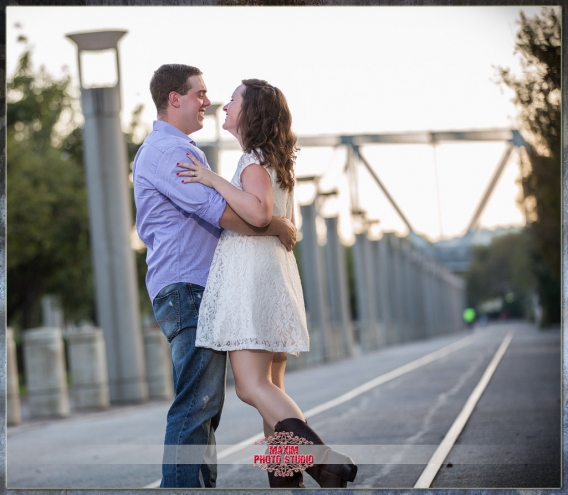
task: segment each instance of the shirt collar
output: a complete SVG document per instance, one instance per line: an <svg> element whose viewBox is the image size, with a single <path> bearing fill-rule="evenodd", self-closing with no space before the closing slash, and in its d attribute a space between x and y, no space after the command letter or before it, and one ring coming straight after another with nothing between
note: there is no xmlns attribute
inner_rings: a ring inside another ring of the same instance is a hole
<svg viewBox="0 0 568 495"><path fill-rule="evenodd" d="M192 145L197 146L194 140L185 134L177 128L167 122L160 120L154 120L153 123L153 131L161 131L169 134L187 139Z"/></svg>

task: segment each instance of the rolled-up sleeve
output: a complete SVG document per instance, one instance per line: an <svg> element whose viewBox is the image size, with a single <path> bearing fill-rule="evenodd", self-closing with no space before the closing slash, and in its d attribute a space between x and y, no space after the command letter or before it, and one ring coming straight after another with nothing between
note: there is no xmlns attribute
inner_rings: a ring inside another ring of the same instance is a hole
<svg viewBox="0 0 568 495"><path fill-rule="evenodd" d="M183 169L176 166L177 162L189 163L186 153L190 152L202 163L209 168L204 153L200 150L191 146L176 145L166 150L159 159L154 182L157 189L179 207L188 213L195 214L215 227L220 228L219 221L226 207L226 203L223 197L214 189L199 183L182 183L182 179L175 173Z"/></svg>

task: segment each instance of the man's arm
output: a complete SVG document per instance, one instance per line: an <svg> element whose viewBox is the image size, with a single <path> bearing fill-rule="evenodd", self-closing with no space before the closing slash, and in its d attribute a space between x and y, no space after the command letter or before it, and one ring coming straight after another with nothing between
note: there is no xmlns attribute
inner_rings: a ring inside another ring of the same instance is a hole
<svg viewBox="0 0 568 495"><path fill-rule="evenodd" d="M273 217L269 225L264 227L255 227L242 220L234 211L231 207L227 205L219 222L220 226L225 229L244 235L263 236L276 236L289 252L296 243L296 229L293 223L284 217Z"/></svg>

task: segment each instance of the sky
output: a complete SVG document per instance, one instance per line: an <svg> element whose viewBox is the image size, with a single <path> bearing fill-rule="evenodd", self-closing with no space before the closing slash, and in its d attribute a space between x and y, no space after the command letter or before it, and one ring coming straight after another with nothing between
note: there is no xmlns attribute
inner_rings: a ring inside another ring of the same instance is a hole
<svg viewBox="0 0 568 495"><path fill-rule="evenodd" d="M153 71L164 63L183 63L201 68L211 102L225 104L242 79L257 77L279 87L287 97L293 118L293 130L299 136L418 131L518 128L517 111L511 101L512 91L497 83L497 67L506 67L520 73L519 56L513 51L521 8L529 17L541 12L541 7L243 7L32 7L10 6L6 8L7 74L12 77L24 47L15 41L19 35L26 35L33 50L33 66L44 65L51 74L59 76L66 65L78 90L77 46L64 36L71 33L105 30L127 30L119 43L123 125L127 125L136 106L143 103L142 123L149 131L156 112L148 88ZM456 142L436 145L386 145L362 146L362 152L416 231L434 240L463 234L505 148L505 142ZM352 243L354 227L349 216L349 187L342 171L346 157L344 148L302 148L297 161L296 176L323 174L321 188L339 187L340 233L345 242ZM515 200L520 196L518 156L513 153L479 222L482 228L524 224L524 214ZM405 226L369 175L361 166L357 199L370 218L378 220L372 234L393 230L405 234ZM92 58L84 60L85 76L105 76L104 55L89 54ZM220 156L220 174L230 179L235 169L240 152L229 151ZM209 118L205 128L192 136L198 143L214 138L214 120ZM308 187L298 186L295 198L300 202L309 201ZM220 139L235 139L223 130ZM324 205L332 213L334 206Z"/></svg>

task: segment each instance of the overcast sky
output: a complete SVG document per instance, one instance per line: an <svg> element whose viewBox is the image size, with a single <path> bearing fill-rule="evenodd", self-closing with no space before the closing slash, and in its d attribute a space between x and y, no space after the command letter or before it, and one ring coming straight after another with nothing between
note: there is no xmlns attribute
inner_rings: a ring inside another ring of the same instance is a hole
<svg viewBox="0 0 568 495"><path fill-rule="evenodd" d="M296 134L307 135L502 128L514 128L517 111L512 104L510 91L496 84L496 67L508 67L519 72L519 59L513 50L521 7L68 7L7 7L7 77L12 75L24 46L14 41L23 33L33 47L33 64L44 66L56 76L67 66L78 88L76 46L64 36L70 33L113 29L129 31L119 43L124 124L128 122L135 106L144 104L143 123L149 130L156 113L147 87L153 71L163 63L184 63L201 68L211 101L225 104L242 78L258 77L280 87L289 100ZM417 231L434 239L463 233L504 150L505 143L456 143L438 145L435 154L431 146L364 146L364 154ZM346 179L338 172L345 159L344 149L303 149L299 156L297 176L326 172L327 187L335 180L342 191L342 236L350 240ZM481 220L481 226L523 225L524 217L514 200L520 193L517 183L518 167L514 153ZM369 216L380 220L380 229L405 231L403 224L373 182L363 172L359 192L361 205L369 212ZM221 175L231 178L239 153L227 152L221 156ZM213 137L213 123L192 137L198 141ZM541 8L521 8L529 17L540 12ZM234 139L227 132L222 131L222 139ZM438 167L438 189L433 167ZM299 200L304 192L297 190Z"/></svg>

